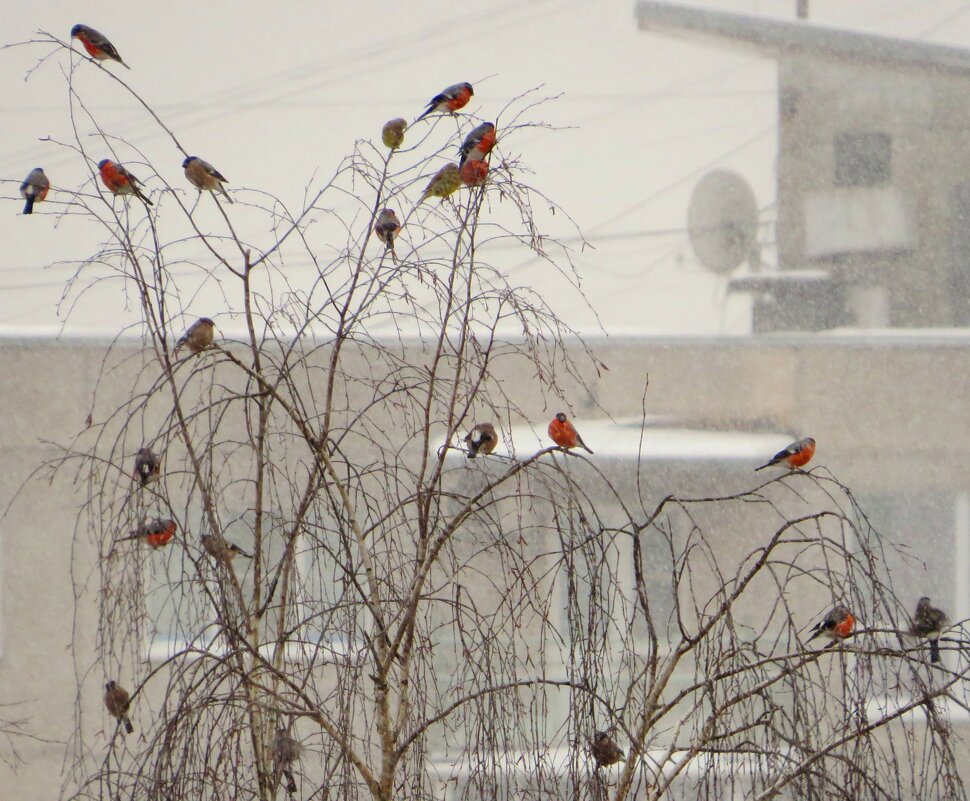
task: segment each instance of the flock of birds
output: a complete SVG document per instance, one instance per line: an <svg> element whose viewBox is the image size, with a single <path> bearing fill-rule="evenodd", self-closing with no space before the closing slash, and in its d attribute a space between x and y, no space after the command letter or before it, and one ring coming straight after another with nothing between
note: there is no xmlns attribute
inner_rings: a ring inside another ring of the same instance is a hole
<svg viewBox="0 0 970 801"><path fill-rule="evenodd" d="M918 602L910 628L910 634L929 640L931 663L941 662L938 641L947 622L946 613L931 605L930 598L923 596ZM809 642L820 636L827 636L832 640L825 648L829 648L852 635L855 625L855 618L848 608L837 604L825 617L810 630ZM767 462L756 468L755 472L774 466L781 466L793 471L799 470L810 462L816 451L816 440L811 437L805 437L790 444L772 456ZM593 454L592 450L587 446L566 414L559 412L548 425L548 434L555 444L566 450L580 447ZM467 456L473 459L480 453L490 454L498 443L498 433L490 422L475 425L463 440L468 446Z"/></svg>
<svg viewBox="0 0 970 801"><path fill-rule="evenodd" d="M446 198L463 186L478 187L486 181L489 168L487 158L496 143L496 128L492 122L482 122L467 135L459 151L459 163L447 163L431 178L418 203L431 197ZM133 195L149 206L153 203L142 190L142 182L124 166L110 159L103 159L97 164L101 181L113 195ZM228 181L213 165L196 156L187 156L181 164L186 178L198 191L219 192L229 203L233 202L225 187ZM101 32L82 24L76 24L71 31L71 38L79 40L90 57L99 62L114 61L129 69L115 46ZM456 113L466 105L475 93L471 83L463 82L448 87L433 97L415 121L423 119L433 113ZM31 214L36 203L44 201L50 189L50 182L42 167L32 169L19 188L25 202L23 214ZM374 230L375 235L392 251L394 241L401 227L395 211L383 208L378 215ZM408 124L402 117L387 121L382 130L382 142L392 151L402 147Z"/></svg>
<svg viewBox="0 0 970 801"><path fill-rule="evenodd" d="M431 178L419 200L419 204L431 197L447 198L462 186L473 187L483 186L488 176L489 165L487 160L496 143L496 126L490 122L483 122L468 133L459 149L459 162L448 162ZM98 164L99 176L105 187L115 196L133 195L150 207L153 203L143 190L143 183L123 165L109 159L102 159ZM234 203L225 186L228 182L224 175L211 164L197 156L187 156L182 163L185 178L200 192L207 191L220 194L229 204ZM129 69L115 46L103 34L87 25L75 24L71 30L71 38L79 41L91 58L99 62L114 61ZM428 101L426 109L417 117L416 122L434 113L455 114L467 105L475 93L471 83L463 82L447 87ZM46 200L50 189L50 182L42 167L35 167L20 185L20 192L25 202L22 214L32 214L35 204ZM394 209L384 208L377 214L373 231L397 264L394 242L403 227ZM183 343L194 353L211 346L214 323L210 318L201 318L191 326L177 343L175 354ZM396 118L385 123L382 129L382 141L392 152L403 145L408 123L404 118Z"/></svg>
<svg viewBox="0 0 970 801"><path fill-rule="evenodd" d="M432 197L447 198L462 186L479 187L488 179L488 157L496 142L496 128L492 122L483 122L467 135L459 151L459 161L442 166L427 185L418 203ZM929 597L921 597L912 619L910 634L929 641L931 663L941 662L938 641L948 621L945 613L932 605ZM97 164L101 181L114 196L134 195L148 206L153 204L142 190L142 182L121 164L106 158ZM182 164L185 177L198 191L218 192L229 204L233 202L226 189L227 179L208 162L196 156L187 156ZM856 618L845 605L836 605L811 631L809 642L822 635L830 638L829 648L853 635ZM100 32L79 23L71 29L71 38L79 40L90 57L98 61L114 61L129 69L112 43ZM270 748L275 769L286 778L288 793L296 793L296 784L290 769L301 753L301 744L280 729ZM475 93L470 82L454 84L432 97L416 122L433 113L458 113ZM781 465L793 471L802 469L814 456L817 443L809 436L789 445L755 470ZM172 519L155 519L120 540L141 540L153 548L165 547L176 535L177 525ZM548 426L549 438L564 451L579 448L593 454L565 413L558 412ZM174 355L184 346L195 355L213 346L215 323L209 318L199 318L176 343ZM469 459L492 453L500 438L491 422L475 425L464 438ZM130 694L114 680L107 682L104 700L106 709L131 734L134 730L129 716ZM41 167L32 170L19 188L25 203L23 214L31 214L36 203L46 200L51 183ZM597 768L613 765L625 759L624 752L605 731L597 731L589 746ZM378 212L373 232L397 262L393 244L402 227L394 210L385 207ZM237 555L252 559L252 555L214 533L199 538L204 551L227 566ZM161 478L161 459L148 448L141 448L135 458L134 478L143 487ZM392 151L402 147L408 124L404 118L391 119L382 128L382 143Z"/></svg>
<svg viewBox="0 0 970 801"><path fill-rule="evenodd" d="M939 640L948 621L945 613L932 605L930 598L925 596L919 599L910 627L910 635L929 641L931 663L940 663ZM823 635L831 640L824 648L831 648L851 636L855 628L856 618L846 606L839 604L830 610L823 619L811 628L808 643ZM754 470L757 471L777 465L797 472L813 458L816 448L815 438L807 437L790 444ZM593 454L565 413L559 411L549 423L547 431L551 440L565 451L581 448ZM463 439L467 446L466 457L472 459L493 453L499 441L498 432L491 423L479 423L474 426ZM607 767L626 759L625 753L606 731L597 731L591 739L589 746L596 768ZM159 548L171 542L177 529L175 520L154 520L121 540L141 539L153 548ZM161 477L161 459L148 448L141 448L136 455L133 477L143 488ZM233 543L228 543L220 535L206 534L201 537L202 548L211 556L227 565L238 555L253 557ZM128 693L118 686L116 682L110 681L106 686L105 703L108 710L131 734L132 730L127 714L129 703ZM292 794L297 789L290 769L292 760L279 767L287 779L287 789ZM208 344L201 348L199 341L189 345L195 354L212 344L211 320L207 322L206 337ZM277 736L277 741L298 744L282 730ZM274 754L274 765L279 762L279 756Z"/></svg>

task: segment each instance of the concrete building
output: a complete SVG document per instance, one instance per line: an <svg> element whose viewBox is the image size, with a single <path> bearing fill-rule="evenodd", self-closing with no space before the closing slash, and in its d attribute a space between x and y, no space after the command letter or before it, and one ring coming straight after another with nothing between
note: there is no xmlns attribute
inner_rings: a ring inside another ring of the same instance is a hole
<svg viewBox="0 0 970 801"><path fill-rule="evenodd" d="M849 486L880 532L917 548L920 559L892 561L894 580L905 604L928 591L958 620L970 613L970 485L965 474L961 432L970 427L968 354L970 335L956 332L917 339L909 335L805 335L713 340L613 340L594 343L597 355L608 367L585 396L576 385L563 385L566 396L575 399L577 424L596 453L594 465L614 478L623 495L635 496L634 466L640 452L647 503L667 495L730 494L756 486L762 474L751 470L794 435L813 434L820 444L815 461ZM8 467L0 476L0 503L12 503L0 530L0 703L23 702L13 710L40 739L15 742L25 762L15 771L0 766L13 797L56 797L61 784L72 780L58 773L72 741L75 709L82 709L85 741L97 751L111 735L101 707L101 677L89 674L99 630L96 595L99 546L90 532L76 529L77 510L87 488L73 486L70 468L54 482L28 478L36 466L59 455L52 443L69 443L85 426L108 341L6 340L0 351L0 371L19 380L2 382L0 402L8 411L3 443ZM522 361L514 368L497 366L493 377L523 411L512 430L512 443L520 456L539 448L551 410L536 390L530 368ZM121 400L142 365L139 342L115 350L110 383L101 382L96 418ZM757 542L764 532L764 508L740 506L708 524L723 532L724 551ZM801 599L808 620L829 602L826 592ZM153 660L165 655L166 639L155 634L144 655ZM641 439L639 421L644 410L649 417Z"/></svg>
<svg viewBox="0 0 970 801"><path fill-rule="evenodd" d="M649 0L639 0L636 12L642 30L750 52L776 61L778 78L777 271L735 278L731 288L755 295L754 331L815 330L844 326L873 327L945 327L970 325L970 97L970 51L960 48L831 28L801 20L772 19Z"/></svg>

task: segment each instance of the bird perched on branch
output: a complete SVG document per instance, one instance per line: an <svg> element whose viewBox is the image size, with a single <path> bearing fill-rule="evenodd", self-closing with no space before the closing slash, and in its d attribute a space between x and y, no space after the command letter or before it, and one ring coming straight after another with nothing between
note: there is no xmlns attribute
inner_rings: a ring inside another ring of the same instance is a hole
<svg viewBox="0 0 970 801"><path fill-rule="evenodd" d="M44 201L49 191L50 183L42 168L38 167L31 171L20 186L20 193L25 200L25 205L23 211L23 215L32 214L34 203Z"/></svg>
<svg viewBox="0 0 970 801"><path fill-rule="evenodd" d="M179 339L176 343L173 352L173 356L177 356L178 352L182 346L187 347L192 354L197 354L212 346L214 339L214 323L210 318L204 317L194 322Z"/></svg>
<svg viewBox="0 0 970 801"><path fill-rule="evenodd" d="M134 194L148 205L152 205L152 201L147 198L140 189L141 182L123 166L109 159L103 159L98 165L100 176L103 183L114 195L125 195Z"/></svg>
<svg viewBox="0 0 970 801"><path fill-rule="evenodd" d="M830 648L851 635L854 629L855 619L847 607L837 604L823 619L810 630L814 633L809 638L809 642L822 635L829 637L832 641L825 647Z"/></svg>
<svg viewBox="0 0 970 801"><path fill-rule="evenodd" d="M484 122L475 128L466 136L459 150L460 157L458 166L463 166L467 160L483 160L492 150L496 141L496 129L494 124L490 122Z"/></svg>
<svg viewBox="0 0 970 801"><path fill-rule="evenodd" d="M275 771L281 772L287 781L286 791L292 795L296 793L297 789L296 781L291 769L293 764L299 759L302 753L302 745L296 740L288 735L284 730L279 729L271 745L271 755Z"/></svg>
<svg viewBox="0 0 970 801"><path fill-rule="evenodd" d="M599 731L594 734L591 743L591 751L595 761L597 768L610 766L619 762L625 758L625 753L613 740L607 732Z"/></svg>
<svg viewBox="0 0 970 801"><path fill-rule="evenodd" d="M110 680L105 684L106 689L104 698L104 702L108 712L120 722L124 724L126 732L130 734L134 732L133 726L128 716L130 701L129 693L124 689L114 680Z"/></svg>
<svg viewBox="0 0 970 801"><path fill-rule="evenodd" d="M126 68L131 69L122 59L116 48L104 35L90 27L82 24L75 24L71 30L71 39L75 38L80 41L89 55L94 59L98 61L111 60L116 61Z"/></svg>
<svg viewBox="0 0 970 801"><path fill-rule="evenodd" d="M418 203L422 202L432 196L444 199L459 189L462 183L459 168L455 163L448 163L439 170L428 184Z"/></svg>
<svg viewBox="0 0 970 801"><path fill-rule="evenodd" d="M200 538L200 543L205 551L211 556L224 563L228 564L238 555L252 560L253 556L234 543L228 542L220 535L212 534L203 534Z"/></svg>
<svg viewBox="0 0 970 801"><path fill-rule="evenodd" d="M133 531L127 536L118 541L142 540L156 550L166 545L172 540L177 530L177 526L174 520L158 518Z"/></svg>
<svg viewBox="0 0 970 801"><path fill-rule="evenodd" d="M404 140L404 134L408 126L407 121L402 118L395 118L385 123L382 129L382 141L385 146L392 150L400 148Z"/></svg>
<svg viewBox="0 0 970 801"><path fill-rule="evenodd" d="M790 444L784 449L775 454L768 462L755 469L756 472L774 465L783 464L791 470L799 469L809 462L814 455L816 448L816 442L810 436Z"/></svg>
<svg viewBox="0 0 970 801"><path fill-rule="evenodd" d="M548 427L548 433L550 438L563 449L571 449L577 447L581 447L591 454L594 452L586 445L573 425L564 413L559 412L551 422Z"/></svg>
<svg viewBox="0 0 970 801"><path fill-rule="evenodd" d="M489 171L489 167L488 163L482 160L467 160L460 168L459 172L462 183L467 186L472 187L480 186L485 183Z"/></svg>
<svg viewBox="0 0 970 801"><path fill-rule="evenodd" d="M396 214L393 210L385 208L380 211L377 217L374 228L374 232L378 239L385 245L385 249L390 251L395 265L397 262L397 258L394 246L394 242L400 231L401 227L400 222Z"/></svg>
<svg viewBox="0 0 970 801"><path fill-rule="evenodd" d="M915 636L928 639L930 647L930 663L939 663L941 659L938 642L943 630L947 623L947 615L940 609L932 606L930 597L924 596L919 599L911 624L910 633Z"/></svg>
<svg viewBox="0 0 970 801"><path fill-rule="evenodd" d="M234 203L223 185L229 181L209 163L196 156L189 156L182 163L184 173L189 182L198 189L200 193L204 190L221 193L229 203Z"/></svg>
<svg viewBox="0 0 970 801"><path fill-rule="evenodd" d="M467 457L472 460L480 453L486 455L492 453L498 442L498 437L495 427L490 423L481 423L474 426L464 438L464 442L468 445Z"/></svg>
<svg viewBox="0 0 970 801"><path fill-rule="evenodd" d="M455 113L466 105L474 94L473 86L468 81L447 87L428 102L426 110L416 119L420 120L434 112L446 112Z"/></svg>
<svg viewBox="0 0 970 801"><path fill-rule="evenodd" d="M161 459L149 448L140 448L136 454L133 475L134 479L140 483L140 486L144 487L156 481L160 478L161 465Z"/></svg>

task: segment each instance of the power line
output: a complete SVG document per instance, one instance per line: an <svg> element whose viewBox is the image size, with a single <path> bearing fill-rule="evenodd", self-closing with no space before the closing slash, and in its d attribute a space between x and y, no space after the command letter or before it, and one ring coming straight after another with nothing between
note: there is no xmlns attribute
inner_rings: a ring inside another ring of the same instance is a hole
<svg viewBox="0 0 970 801"><path fill-rule="evenodd" d="M174 129L177 123L184 130L222 116L228 111L241 111L251 107L260 107L330 85L344 79L346 72L358 76L401 64L411 58L415 50L424 48L433 41L436 54L466 45L465 40L452 34L471 21L475 21L475 36L487 40L489 34L498 32L509 22L505 19L527 8L529 12L517 24L549 13L544 6L553 5L580 4L582 0L542 0L527 6L516 0L511 1L490 10L486 18L476 11L437 21L409 39L396 36L357 47L349 51L275 72L256 82L241 83L212 92L208 100L196 98L183 104L174 104L166 122ZM130 116L128 140L144 142L167 136L165 132L156 128L156 122L140 113ZM48 152L35 150L12 154L19 162L34 161ZM114 127L123 128L127 121L122 119ZM140 137L138 132L147 129L149 134Z"/></svg>
<svg viewBox="0 0 970 801"><path fill-rule="evenodd" d="M601 229L639 209L711 168L725 159L737 154L753 144L769 133L775 132L778 124L774 122L760 130L737 145L728 149L709 161L631 204L595 226L592 231Z"/></svg>
<svg viewBox="0 0 970 801"><path fill-rule="evenodd" d="M705 165L693 170L676 180L638 200L611 217L595 226L586 239L594 243L598 241L608 241L613 238L628 238L632 239L663 236L684 235L684 229L640 229L612 234L596 234L595 232L657 199L725 158L729 157L750 144L776 127L772 124L749 139L710 161ZM635 105L666 97L678 97L682 96L673 90L663 93L654 93L650 92L636 93L632 95L620 94L614 96L605 94L601 96L589 95L590 98L598 98L602 101L615 99L622 104L615 109L606 113L612 115L627 112ZM750 60L729 70L719 70L694 82L687 82L699 84L712 80L723 80L724 76L763 60L759 57ZM186 108L185 115L190 116L196 113L207 112L212 110L210 106L194 102L191 108ZM328 85L339 78L335 76L328 78L317 86ZM306 92L311 91L315 88L312 84L299 91ZM384 68L387 64L381 63L376 65L370 69ZM770 92L758 92L753 94L759 95L774 94ZM571 237L572 242L580 241L582 237ZM950 15L937 25L944 23L955 15ZM603 114L595 113L596 118L603 118ZM43 286L50 286L57 285L54 281ZM271 108L273 103L282 101L272 101L267 101ZM258 101L246 105L262 105ZM31 285L19 285L18 288L25 288ZM509 6L514 6L518 3L510 3ZM287 261L288 266L295 262ZM328 69L337 70L336 66ZM313 264L308 260L305 264ZM194 123L185 123L189 126ZM591 114L583 119L588 119ZM262 83L267 83L270 79Z"/></svg>
<svg viewBox="0 0 970 801"><path fill-rule="evenodd" d="M625 102L673 99L689 100L719 98L765 97L775 95L774 90L715 90L700 92L658 91L615 93L608 92L594 93L564 93L557 101L565 105L621 101ZM389 106L395 103L414 108L427 101L427 97L414 95L408 98L394 97L377 97L372 95L365 98L345 98L296 101L263 101L257 104L261 108L371 108L379 106ZM47 113L59 113L63 107L50 105L25 105L0 107L0 114ZM214 102L205 104L205 110L240 110L238 102ZM128 105L102 105L97 108L100 113L128 111L132 108ZM158 105L155 110L163 117L182 108L182 104L175 104L170 108Z"/></svg>

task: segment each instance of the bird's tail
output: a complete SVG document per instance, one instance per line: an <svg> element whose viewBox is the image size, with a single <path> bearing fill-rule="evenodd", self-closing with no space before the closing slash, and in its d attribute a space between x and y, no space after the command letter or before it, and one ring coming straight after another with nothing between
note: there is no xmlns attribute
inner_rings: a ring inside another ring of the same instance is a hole
<svg viewBox="0 0 970 801"><path fill-rule="evenodd" d="M223 185L219 182L219 189L221 193L230 204L234 202Z"/></svg>
<svg viewBox="0 0 970 801"><path fill-rule="evenodd" d="M145 204L149 206L153 205L152 201L136 186L132 184L133 191Z"/></svg>
<svg viewBox="0 0 970 801"><path fill-rule="evenodd" d="M931 663L940 663L941 658L938 639L933 639L929 641L930 649L930 659Z"/></svg>
<svg viewBox="0 0 970 801"><path fill-rule="evenodd" d="M134 732L134 728L129 718L126 715L122 720L123 724L124 722L125 729L128 734L132 734Z"/></svg>
<svg viewBox="0 0 970 801"><path fill-rule="evenodd" d="M772 466L773 462L769 462L764 464L759 467L755 468L755 472L757 472L766 468Z"/></svg>
<svg viewBox="0 0 970 801"><path fill-rule="evenodd" d="M283 769L283 773L287 781L286 788L287 792L291 795L295 795L297 791L297 787L294 775L289 769Z"/></svg>
<svg viewBox="0 0 970 801"><path fill-rule="evenodd" d="M23 214L32 214L35 199L33 195L28 195L26 198Z"/></svg>
<svg viewBox="0 0 970 801"><path fill-rule="evenodd" d="M434 109L434 104L430 104L427 109L423 112L416 118L415 122L419 121L423 119L430 114L431 114Z"/></svg>

